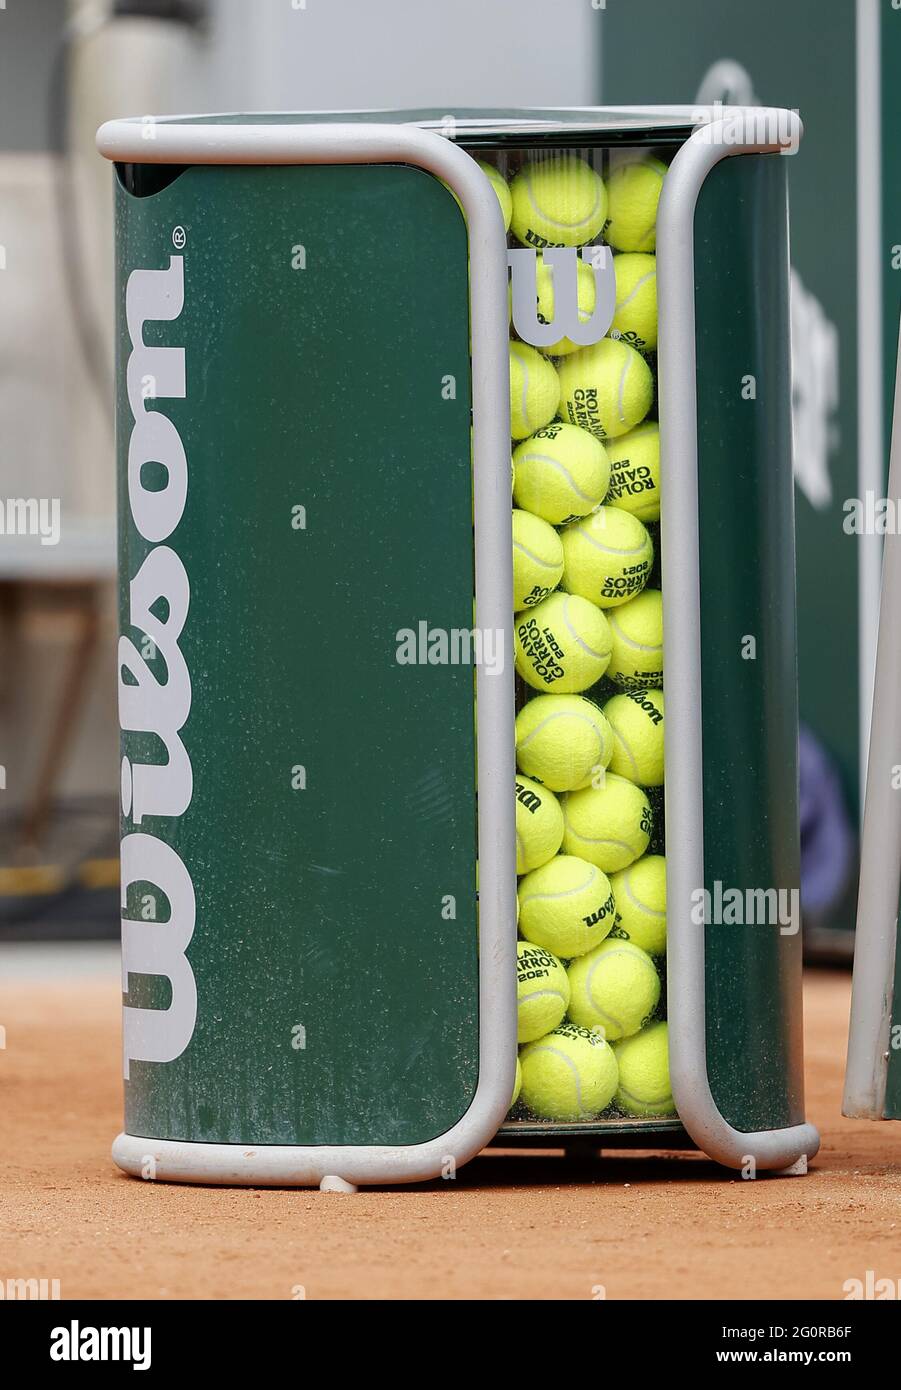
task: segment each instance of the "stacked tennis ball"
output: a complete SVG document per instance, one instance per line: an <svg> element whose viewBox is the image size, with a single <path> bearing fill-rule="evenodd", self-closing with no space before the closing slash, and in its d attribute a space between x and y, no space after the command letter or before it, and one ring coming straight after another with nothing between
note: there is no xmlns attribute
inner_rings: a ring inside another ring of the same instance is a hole
<svg viewBox="0 0 901 1390"><path fill-rule="evenodd" d="M526 247L579 247L604 241L613 249L618 306L608 337L582 348L564 336L542 351L516 339L510 343L511 433L513 441L514 641L518 677L516 820L519 924L517 1114L561 1122L592 1119L610 1108L630 1116L672 1115L666 1025L663 1017L661 972L666 948L665 860L661 852L664 725L662 597L655 581L660 498L659 429L651 414L655 398L656 300L656 212L666 166L652 156L626 155L602 176L580 155L561 153L525 161L507 184L494 169L493 179L512 237ZM538 258L536 282L538 318L549 323L555 314L553 272ZM576 289L580 320L587 321L595 307L595 271L580 261Z"/></svg>

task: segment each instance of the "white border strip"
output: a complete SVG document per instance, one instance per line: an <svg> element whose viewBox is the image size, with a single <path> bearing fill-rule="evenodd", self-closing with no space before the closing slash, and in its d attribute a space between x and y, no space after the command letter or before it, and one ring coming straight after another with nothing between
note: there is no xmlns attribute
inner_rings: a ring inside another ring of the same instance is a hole
<svg viewBox="0 0 901 1390"><path fill-rule="evenodd" d="M464 108L458 113L450 112L430 120L391 121L392 108L324 109L291 113L247 110L241 116L257 118L243 129L307 129L319 117L339 115L346 118L385 116L381 129L414 129L434 131L451 140L463 140L486 131L517 135L571 133L602 137L606 132L631 133L632 128L624 126L620 117L636 119L634 134L645 134L650 126L677 129L705 120L703 107L675 106L569 107L541 107L559 118L479 116ZM208 142L190 144L190 132L216 128L224 137L241 126L225 123L225 118L233 113L219 112L204 117L213 125L198 124L197 113L183 113L159 117L128 117L109 122L98 131L98 147L107 158L140 163L166 162L153 149L158 132L178 128L185 137L182 148L189 151L185 157L192 162L236 162L232 159L211 159ZM579 112L595 114L606 119L575 124L565 117ZM355 131L371 129L368 121L353 123ZM284 122L285 115L296 116L296 123ZM278 123L266 125L267 117ZM340 124L351 124L349 118Z"/></svg>
<svg viewBox="0 0 901 1390"><path fill-rule="evenodd" d="M113 1158L127 1173L169 1181L261 1185L313 1185L336 1176L351 1184L423 1181L440 1175L450 1161L460 1167L494 1137L510 1106L516 1062L516 942L512 621L512 534L510 526L509 392L506 244L503 220L495 192L472 158L445 139L412 126L360 124L261 126L155 125L153 140L141 140L141 121L106 123L98 133L98 149L113 161L222 164L337 164L404 163L420 167L443 181L458 196L468 223L471 315L476 617L479 628L504 634L504 674L476 670L478 704L480 1069L477 1089L469 1110L451 1130L430 1142L407 1146L264 1146L192 1143L120 1134L113 1146Z"/></svg>
<svg viewBox="0 0 901 1390"><path fill-rule="evenodd" d="M661 516L667 709L666 778L668 937L667 959L670 1067L674 1100L684 1127L701 1149L723 1165L740 1169L751 1156L759 1169L800 1170L819 1148L819 1135L811 1124L753 1133L736 1131L720 1113L708 1082L706 1029L705 930L691 921L692 892L704 883L703 766L701 710L696 683L701 669L695 296L694 219L700 189L719 160L735 154L778 152L780 143L761 143L750 134L769 129L791 137L793 149L801 137L801 121L793 113L746 109L741 119L749 138L737 142L736 109L728 108L723 119L697 130L677 153L665 180L658 213L659 373L661 452L664 504ZM728 121L729 134L718 128Z"/></svg>
<svg viewBox="0 0 901 1390"><path fill-rule="evenodd" d="M901 871L901 793L892 786L892 768L901 765L901 538L890 533L885 539L868 776L864 814L849 1037L843 1106L844 1115L877 1119L884 1116L891 1033ZM899 337L888 496L901 496L901 341Z"/></svg>
<svg viewBox="0 0 901 1390"><path fill-rule="evenodd" d="M881 108L881 50L879 0L856 0L857 225L857 269L858 291L857 332L858 480L859 496L863 499L869 491L877 498L884 494L885 477L883 324L881 163L882 155ZM859 723L859 788L862 821L866 794L871 712L873 700L883 543L878 535L858 537Z"/></svg>

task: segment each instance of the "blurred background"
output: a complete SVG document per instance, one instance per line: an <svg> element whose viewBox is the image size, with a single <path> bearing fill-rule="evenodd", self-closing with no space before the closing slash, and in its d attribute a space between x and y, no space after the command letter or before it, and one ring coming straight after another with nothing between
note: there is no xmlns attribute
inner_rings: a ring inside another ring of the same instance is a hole
<svg viewBox="0 0 901 1390"><path fill-rule="evenodd" d="M118 729L115 669L115 476L112 416L113 340L112 170L95 152L96 127L113 116L213 110L333 109L594 104L599 94L598 14L586 0L556 4L552 24L565 17L570 40L551 64L547 59L548 5L538 0L455 0L454 4L414 4L407 0L212 0L5 0L0 6L0 362L0 497L36 507L0 537L0 939L118 936ZM53 502L59 501L58 543L52 543Z"/></svg>
<svg viewBox="0 0 901 1390"><path fill-rule="evenodd" d="M888 387L898 323L899 277L891 271L891 248L901 248L901 176L894 147L881 137L901 117L901 15L890 0L781 0L453 0L38 0L0 0L0 522L0 940L113 937L118 934L118 729L115 680L112 173L93 145L97 125L113 116L238 110L566 106L756 101L800 108L808 129L801 153L792 163L796 441L803 744L804 912L809 951L830 958L849 959L856 881L856 848L878 601L879 543L843 535L843 500L884 484Z"/></svg>

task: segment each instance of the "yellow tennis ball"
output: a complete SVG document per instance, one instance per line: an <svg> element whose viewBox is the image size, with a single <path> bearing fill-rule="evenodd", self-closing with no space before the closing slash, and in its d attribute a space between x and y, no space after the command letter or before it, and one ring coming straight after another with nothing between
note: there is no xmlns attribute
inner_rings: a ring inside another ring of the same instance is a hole
<svg viewBox="0 0 901 1390"><path fill-rule="evenodd" d="M632 514L645 524L657 521L660 516L660 439L658 423L646 422L618 439L608 442L606 447L610 466L609 490L605 499L607 505Z"/></svg>
<svg viewBox="0 0 901 1390"><path fill-rule="evenodd" d="M515 815L517 858L517 875L525 874L550 860L560 849L563 832L563 815L559 802L550 790L525 777L517 777L515 787Z"/></svg>
<svg viewBox="0 0 901 1390"><path fill-rule="evenodd" d="M586 518L566 526L561 535L564 566L563 583L567 591L587 599L604 610L625 604L643 589L650 575L654 554L651 538L642 523L628 513L602 505Z"/></svg>
<svg viewBox="0 0 901 1390"><path fill-rule="evenodd" d="M613 732L614 744L613 754L609 765L611 772L644 787L662 786L664 781L664 695L661 689L647 689L620 694L611 698L604 706L604 713Z"/></svg>
<svg viewBox="0 0 901 1390"><path fill-rule="evenodd" d="M666 874L665 857L657 855L646 855L627 868L610 877L616 908L615 934L619 937L629 940L651 955L663 955L666 948Z"/></svg>
<svg viewBox="0 0 901 1390"><path fill-rule="evenodd" d="M622 253L613 259L616 284L616 310L610 330L639 350L653 350L657 348L658 326L656 256L638 253Z"/></svg>
<svg viewBox="0 0 901 1390"><path fill-rule="evenodd" d="M606 338L562 359L557 369L560 390L559 401L561 417L602 439L619 437L633 429L644 420L652 404L654 391L652 374L646 360L623 340Z"/></svg>
<svg viewBox="0 0 901 1390"><path fill-rule="evenodd" d="M580 323L586 323L594 312L596 304L596 280L593 268L587 263L580 259L576 261L578 318ZM539 260L536 270L537 310L539 321L545 325L553 322L555 310L554 283L554 274L550 266ZM551 346L540 348L548 356L563 356L579 350L580 346L564 335Z"/></svg>
<svg viewBox="0 0 901 1390"><path fill-rule="evenodd" d="M518 506L537 515L552 525L559 526L588 514L604 500L610 480L610 470L604 445L586 431L556 420L536 431L533 436L517 446L513 454L514 474L514 498Z"/></svg>
<svg viewBox="0 0 901 1390"><path fill-rule="evenodd" d="M535 349L519 342L511 342L509 346L511 406L511 434L514 439L524 439L549 422L556 414L560 392L560 384L554 366Z"/></svg>
<svg viewBox="0 0 901 1390"><path fill-rule="evenodd" d="M509 1109L512 1110L515 1106L520 1094L522 1082L522 1073L521 1064L518 1056L516 1060L515 1077L512 1098Z"/></svg>
<svg viewBox="0 0 901 1390"><path fill-rule="evenodd" d="M607 196L603 180L585 161L574 155L556 154L526 163L513 179L510 186L512 198L512 231L521 244L530 247L560 246L577 247L593 241L605 223L607 216Z"/></svg>
<svg viewBox="0 0 901 1390"><path fill-rule="evenodd" d="M653 824L651 807L643 791L633 783L607 771L601 786L591 786L567 794L563 806L564 826L563 847L565 854L579 856L596 865L606 873L612 873L625 868L646 852Z"/></svg>
<svg viewBox="0 0 901 1390"><path fill-rule="evenodd" d="M571 1023L564 1023L544 1037L526 1045L520 1053L522 1069L522 1101L537 1117L548 1120L571 1121L590 1119L605 1109L611 1102L618 1086L618 1071L613 1050L603 1038Z"/></svg>
<svg viewBox="0 0 901 1390"><path fill-rule="evenodd" d="M619 1082L615 1098L616 1106L626 1114L637 1116L659 1116L676 1114L676 1108L672 1096L668 1052L668 1025L664 1020L649 1025L633 1036L616 1043L613 1048L618 1064Z"/></svg>
<svg viewBox="0 0 901 1390"><path fill-rule="evenodd" d="M527 511L513 510L512 515L513 541L513 582L515 611L535 606L557 588L563 573L563 546L557 532L545 521Z"/></svg>
<svg viewBox="0 0 901 1390"><path fill-rule="evenodd" d="M660 977L650 956L630 942L611 938L604 941L599 947L574 961L568 971L571 990L569 1011L572 1021L584 1028L600 1031L609 1042L636 1034L651 1017L659 1001L661 989Z"/></svg>
<svg viewBox="0 0 901 1390"><path fill-rule="evenodd" d="M522 772L556 792L569 791L587 785L598 771L607 768L613 752L612 731L598 706L582 695L539 695L528 701L517 715L515 727L518 766Z"/></svg>
<svg viewBox="0 0 901 1390"><path fill-rule="evenodd" d="M505 231L509 231L512 213L512 197L507 183L497 168L482 161L476 161L481 170L489 180L495 192L499 202L504 220Z"/></svg>
<svg viewBox="0 0 901 1390"><path fill-rule="evenodd" d="M663 619L662 596L659 590L646 589L608 617L614 650L607 668L607 677L623 690L642 689L661 686L663 681Z"/></svg>
<svg viewBox="0 0 901 1390"><path fill-rule="evenodd" d="M653 252L656 247L656 230L657 210L667 166L655 157L639 160L629 160L620 164L611 171L607 180L608 204L608 219L604 229L604 239L614 248L623 252Z"/></svg>
<svg viewBox="0 0 901 1390"><path fill-rule="evenodd" d="M556 693L581 693L596 683L607 669L610 652L610 641L606 617L597 607L581 597L557 592L542 601L538 606L519 615L515 623L514 642L516 671L534 689Z"/></svg>
<svg viewBox="0 0 901 1390"><path fill-rule="evenodd" d="M562 1022L569 1004L570 988L566 969L554 954L527 941L519 941L517 947L518 1043L527 1043L545 1035Z"/></svg>
<svg viewBox="0 0 901 1390"><path fill-rule="evenodd" d="M557 855L547 863L522 878L517 889L520 908L520 931L525 939L567 960L580 956L598 946L609 934L615 922L615 900L609 879L597 866L575 856Z"/></svg>

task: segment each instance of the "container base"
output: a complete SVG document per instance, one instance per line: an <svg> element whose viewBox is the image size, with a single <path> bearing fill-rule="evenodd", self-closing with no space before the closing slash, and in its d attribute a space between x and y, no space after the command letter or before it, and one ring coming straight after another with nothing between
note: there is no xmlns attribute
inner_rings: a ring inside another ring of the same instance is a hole
<svg viewBox="0 0 901 1390"><path fill-rule="evenodd" d="M154 1139L121 1133L112 1146L112 1159L124 1173L149 1181L210 1185L261 1187L318 1187L322 1192L352 1194L364 1183L424 1182L440 1174L399 1168L389 1175L385 1170L386 1156L396 1160L402 1151L354 1148L218 1144ZM553 1125L517 1120L499 1129L488 1148L562 1151L567 1157L602 1157L602 1153L629 1150L681 1153L699 1148L677 1120L596 1122ZM791 1166L770 1172L767 1176L798 1176L807 1173L807 1158L803 1156Z"/></svg>
<svg viewBox="0 0 901 1390"><path fill-rule="evenodd" d="M112 1144L112 1160L127 1174L149 1181L210 1185L261 1187L309 1187L332 1193L353 1193L358 1190L357 1173L344 1177L340 1170L360 1166L352 1157L360 1151L325 1147L265 1146L205 1143L154 1139L121 1133Z"/></svg>
<svg viewBox="0 0 901 1390"><path fill-rule="evenodd" d="M677 1119L633 1119L617 1118L609 1120L565 1123L554 1123L529 1120L513 1120L503 1125L491 1143L491 1147L549 1149L568 1149L576 1145L583 1149L592 1146L597 1149L696 1150L697 1146Z"/></svg>

